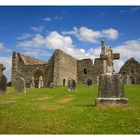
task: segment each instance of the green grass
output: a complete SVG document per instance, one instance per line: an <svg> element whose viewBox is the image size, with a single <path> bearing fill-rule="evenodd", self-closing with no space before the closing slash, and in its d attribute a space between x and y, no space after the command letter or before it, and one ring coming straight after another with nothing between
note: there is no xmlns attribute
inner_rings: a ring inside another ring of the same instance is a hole
<svg viewBox="0 0 140 140"><path fill-rule="evenodd" d="M129 101L128 106L104 107L106 106L95 106L95 100L97 96L98 90L98 86L94 85L91 87L86 87L83 85L78 85L77 92L68 92L66 87L56 87L53 89L46 88L38 89L27 89L27 94L15 94L13 88L8 88L8 94L4 96L5 95L0 95L0 133L3 134L140 134L140 85L129 85L125 86L125 94Z"/></svg>

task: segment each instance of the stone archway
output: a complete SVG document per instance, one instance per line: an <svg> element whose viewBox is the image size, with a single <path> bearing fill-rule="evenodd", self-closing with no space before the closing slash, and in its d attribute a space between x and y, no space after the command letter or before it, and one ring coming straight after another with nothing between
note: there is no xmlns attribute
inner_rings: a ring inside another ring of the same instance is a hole
<svg viewBox="0 0 140 140"><path fill-rule="evenodd" d="M135 81L134 76L131 76L130 79L131 84L135 84Z"/></svg>
<svg viewBox="0 0 140 140"><path fill-rule="evenodd" d="M33 74L34 84L35 88L42 88L44 85L44 75L42 71L40 70L36 70Z"/></svg>

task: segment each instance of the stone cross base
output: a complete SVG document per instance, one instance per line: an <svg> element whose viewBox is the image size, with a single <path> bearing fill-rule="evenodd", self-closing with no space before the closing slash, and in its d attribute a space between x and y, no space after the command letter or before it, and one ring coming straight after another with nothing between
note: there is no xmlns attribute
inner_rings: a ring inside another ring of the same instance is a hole
<svg viewBox="0 0 140 140"><path fill-rule="evenodd" d="M112 73L109 73L105 74L101 74L99 77L99 89L98 98L96 100L96 104L127 104L128 100L124 97L124 91L123 78L120 74Z"/></svg>
<svg viewBox="0 0 140 140"><path fill-rule="evenodd" d="M102 105L100 104L106 105L110 105L108 104L113 105L126 105L128 103L128 99L126 98L97 98L96 101L96 105Z"/></svg>

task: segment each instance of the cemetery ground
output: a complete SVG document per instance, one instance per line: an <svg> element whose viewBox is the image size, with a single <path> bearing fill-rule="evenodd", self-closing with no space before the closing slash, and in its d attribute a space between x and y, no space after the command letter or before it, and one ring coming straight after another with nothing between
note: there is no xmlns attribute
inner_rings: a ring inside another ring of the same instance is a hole
<svg viewBox="0 0 140 140"><path fill-rule="evenodd" d="M27 89L27 94L14 94L14 88L8 87L8 95L0 95L0 133L3 134L140 134L140 85L125 85L125 94L129 101L128 106L95 106L95 100L97 96L98 92L98 85L94 85L90 87L87 87L83 85L78 85L77 91L73 92L68 92L67 87L56 87L52 89L48 88L35 89L33 88Z"/></svg>

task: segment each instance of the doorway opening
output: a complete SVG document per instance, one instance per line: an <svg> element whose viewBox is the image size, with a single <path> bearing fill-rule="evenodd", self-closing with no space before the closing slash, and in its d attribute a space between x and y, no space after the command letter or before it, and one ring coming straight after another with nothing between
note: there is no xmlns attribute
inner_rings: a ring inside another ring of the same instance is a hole
<svg viewBox="0 0 140 140"><path fill-rule="evenodd" d="M63 81L63 87L65 87L66 80L64 78Z"/></svg>

